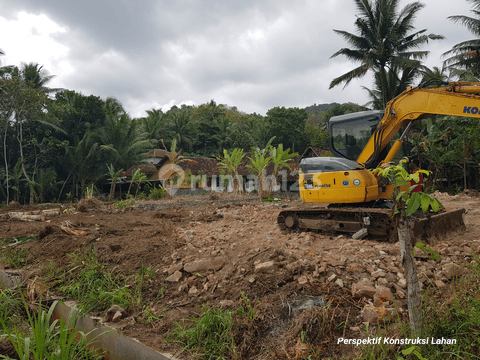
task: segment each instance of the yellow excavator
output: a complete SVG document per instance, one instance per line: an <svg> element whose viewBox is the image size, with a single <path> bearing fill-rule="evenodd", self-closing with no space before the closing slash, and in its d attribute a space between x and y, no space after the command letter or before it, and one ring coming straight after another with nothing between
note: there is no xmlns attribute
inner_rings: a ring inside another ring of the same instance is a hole
<svg viewBox="0 0 480 360"><path fill-rule="evenodd" d="M416 88L409 88L389 102L384 111L365 111L333 117L329 120L330 147L334 157L314 157L301 159L299 176L300 196L303 202L302 206L281 211L277 219L280 228L287 230L318 230L329 233L368 234L369 238L381 240L396 241L397 233L390 199L394 187L387 180L374 175L371 170L393 161L399 151L412 124L416 121L432 115L443 115L480 118L480 82L450 82L432 88L426 83ZM411 221L412 234L416 240L451 231L460 231L465 228L463 217L464 209L456 209L434 214L426 214ZM392 140L404 128L399 139Z"/></svg>

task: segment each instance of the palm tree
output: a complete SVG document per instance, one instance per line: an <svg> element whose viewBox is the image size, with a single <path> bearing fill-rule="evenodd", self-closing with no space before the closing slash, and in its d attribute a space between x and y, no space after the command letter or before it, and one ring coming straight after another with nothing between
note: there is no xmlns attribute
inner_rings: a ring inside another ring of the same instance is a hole
<svg viewBox="0 0 480 360"><path fill-rule="evenodd" d="M473 17L461 15L451 16L447 18L466 27L477 38L456 44L452 49L444 53L443 56L451 56L444 61L446 67L465 70L472 72L475 76L479 76L480 72L480 0L466 0L473 4L473 8L471 11L474 15Z"/></svg>
<svg viewBox="0 0 480 360"><path fill-rule="evenodd" d="M13 69L13 76L17 76L21 78L27 85L27 86L41 91L46 94L47 94L63 90L58 88L50 88L46 86L55 76L53 75L49 75L47 71L42 67L44 66L34 62L30 63L22 63L21 67Z"/></svg>
<svg viewBox="0 0 480 360"><path fill-rule="evenodd" d="M354 0L359 12L355 25L358 35L339 30L333 30L341 36L350 44L353 48L343 48L333 54L331 58L341 55L346 56L350 60L361 65L331 81L330 89L342 83L345 87L354 79L364 76L367 72L372 71L379 74L381 98L383 108L389 100L387 91L388 85L387 73L388 69L392 70L396 66L399 70L415 68L421 65L420 60L427 56L429 52L417 50L430 40L443 39L443 36L431 34L429 35L423 34L428 30L424 29L413 33L409 32L414 29L413 22L418 11L422 9L425 5L417 1L409 4L398 13L399 0L376 0L372 3L368 0Z"/></svg>
<svg viewBox="0 0 480 360"><path fill-rule="evenodd" d="M127 169L144 159L147 152L155 147L157 140L151 139L147 139L146 133L142 131L140 121L131 119L128 114L116 115L111 113L107 114L104 127L99 130L99 137L102 143L101 148L114 156L116 160L113 166Z"/></svg>
<svg viewBox="0 0 480 360"><path fill-rule="evenodd" d="M173 138L177 140L177 145L183 149L188 149L193 140L193 135L195 132L195 125L193 121L189 109L182 109L174 112L169 115L169 119L168 128L170 133Z"/></svg>
<svg viewBox="0 0 480 360"><path fill-rule="evenodd" d="M66 148L66 152L64 160L67 168L71 170L68 178L73 175L73 186L77 199L79 194L78 185L80 182L80 194L82 193L88 180L94 179L95 173L94 169L98 152L99 145L89 133L86 133L82 139L74 138L74 146L69 146Z"/></svg>
<svg viewBox="0 0 480 360"><path fill-rule="evenodd" d="M157 140L161 138L161 134L165 131L165 115L161 109L152 109L146 111L148 116L141 119L143 127L143 129L147 134L148 139L155 139Z"/></svg>
<svg viewBox="0 0 480 360"><path fill-rule="evenodd" d="M0 66L0 77L2 77L6 74L10 73L11 69L14 67L12 66ZM5 54L3 50L1 48L0 50L0 56L4 56Z"/></svg>
<svg viewBox="0 0 480 360"><path fill-rule="evenodd" d="M386 107L383 102L383 93L385 93L387 99L392 99L400 94L410 86L413 86L415 79L422 75L423 67L415 68L406 68L401 71L395 66L394 66L386 72L386 85L382 93L382 77L380 72L375 73L374 78L374 89L370 89L366 87L362 86L363 89L366 90L371 100L366 105L378 110L382 110Z"/></svg>
<svg viewBox="0 0 480 360"><path fill-rule="evenodd" d="M449 82L450 80L450 76L453 74L446 71L448 71L446 67L444 66L441 68L435 66L431 69L425 66L422 72L423 76L422 79L422 83L434 80L442 82Z"/></svg>
<svg viewBox="0 0 480 360"><path fill-rule="evenodd" d="M258 180L258 187L259 197L261 201L263 197L264 181L264 171L267 167L272 161L272 157L268 154L271 147L271 144L275 137L272 137L263 149L257 148L254 150L253 157L248 157L250 164L246 165L252 173L256 175Z"/></svg>
<svg viewBox="0 0 480 360"><path fill-rule="evenodd" d="M126 114L126 113L122 105L117 99L112 97L108 97L105 102L105 111L107 115L119 115Z"/></svg>

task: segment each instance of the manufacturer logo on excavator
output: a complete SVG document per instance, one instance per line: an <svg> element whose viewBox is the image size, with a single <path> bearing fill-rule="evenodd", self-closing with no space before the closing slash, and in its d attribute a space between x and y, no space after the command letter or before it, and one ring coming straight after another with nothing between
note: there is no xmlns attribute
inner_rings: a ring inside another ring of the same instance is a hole
<svg viewBox="0 0 480 360"><path fill-rule="evenodd" d="M463 113L470 114L479 114L479 108L477 107L469 107L465 106L463 112Z"/></svg>

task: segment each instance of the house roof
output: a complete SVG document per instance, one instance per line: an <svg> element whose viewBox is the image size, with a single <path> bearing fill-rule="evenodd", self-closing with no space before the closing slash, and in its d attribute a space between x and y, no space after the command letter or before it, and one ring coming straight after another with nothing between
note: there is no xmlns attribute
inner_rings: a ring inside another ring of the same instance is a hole
<svg viewBox="0 0 480 360"><path fill-rule="evenodd" d="M152 164L143 164L141 165L135 165L131 167L125 172L124 176L128 177L126 178L131 178L135 170L140 169L140 172L148 176L156 172L156 167Z"/></svg>
<svg viewBox="0 0 480 360"><path fill-rule="evenodd" d="M196 157L185 157L185 159L195 161L195 163L189 162L176 162L183 170L189 170L194 175L198 175L199 171L203 171L208 178L214 175L219 176L222 167L218 165L218 161L214 158ZM247 166L251 163L248 157L252 155L251 153L246 153L238 169L239 176L247 176L253 173ZM293 170L297 168L300 160L300 155L296 155L290 162L292 169L285 168L282 170L287 170L287 181L295 181L299 178L295 173L291 174ZM271 174L273 171L273 164L269 164L266 170L267 174Z"/></svg>
<svg viewBox="0 0 480 360"><path fill-rule="evenodd" d="M314 147L311 146L307 147L301 156L300 159L308 157L317 157L321 155L329 155L333 154L328 150L325 150L325 149L318 147Z"/></svg>
<svg viewBox="0 0 480 360"><path fill-rule="evenodd" d="M150 158L161 158L165 157L170 158L170 157L169 153L165 150L161 149L153 149L148 152L147 155Z"/></svg>

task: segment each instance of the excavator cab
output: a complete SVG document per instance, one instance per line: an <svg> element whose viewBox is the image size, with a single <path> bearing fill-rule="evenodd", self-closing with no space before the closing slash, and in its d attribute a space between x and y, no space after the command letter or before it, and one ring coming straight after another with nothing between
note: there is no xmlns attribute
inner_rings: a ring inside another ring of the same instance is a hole
<svg viewBox="0 0 480 360"><path fill-rule="evenodd" d="M356 161L358 157L377 128L384 115L384 111L365 111L332 117L329 121L328 126L330 137L330 148L335 157L342 157L351 160Z"/></svg>

